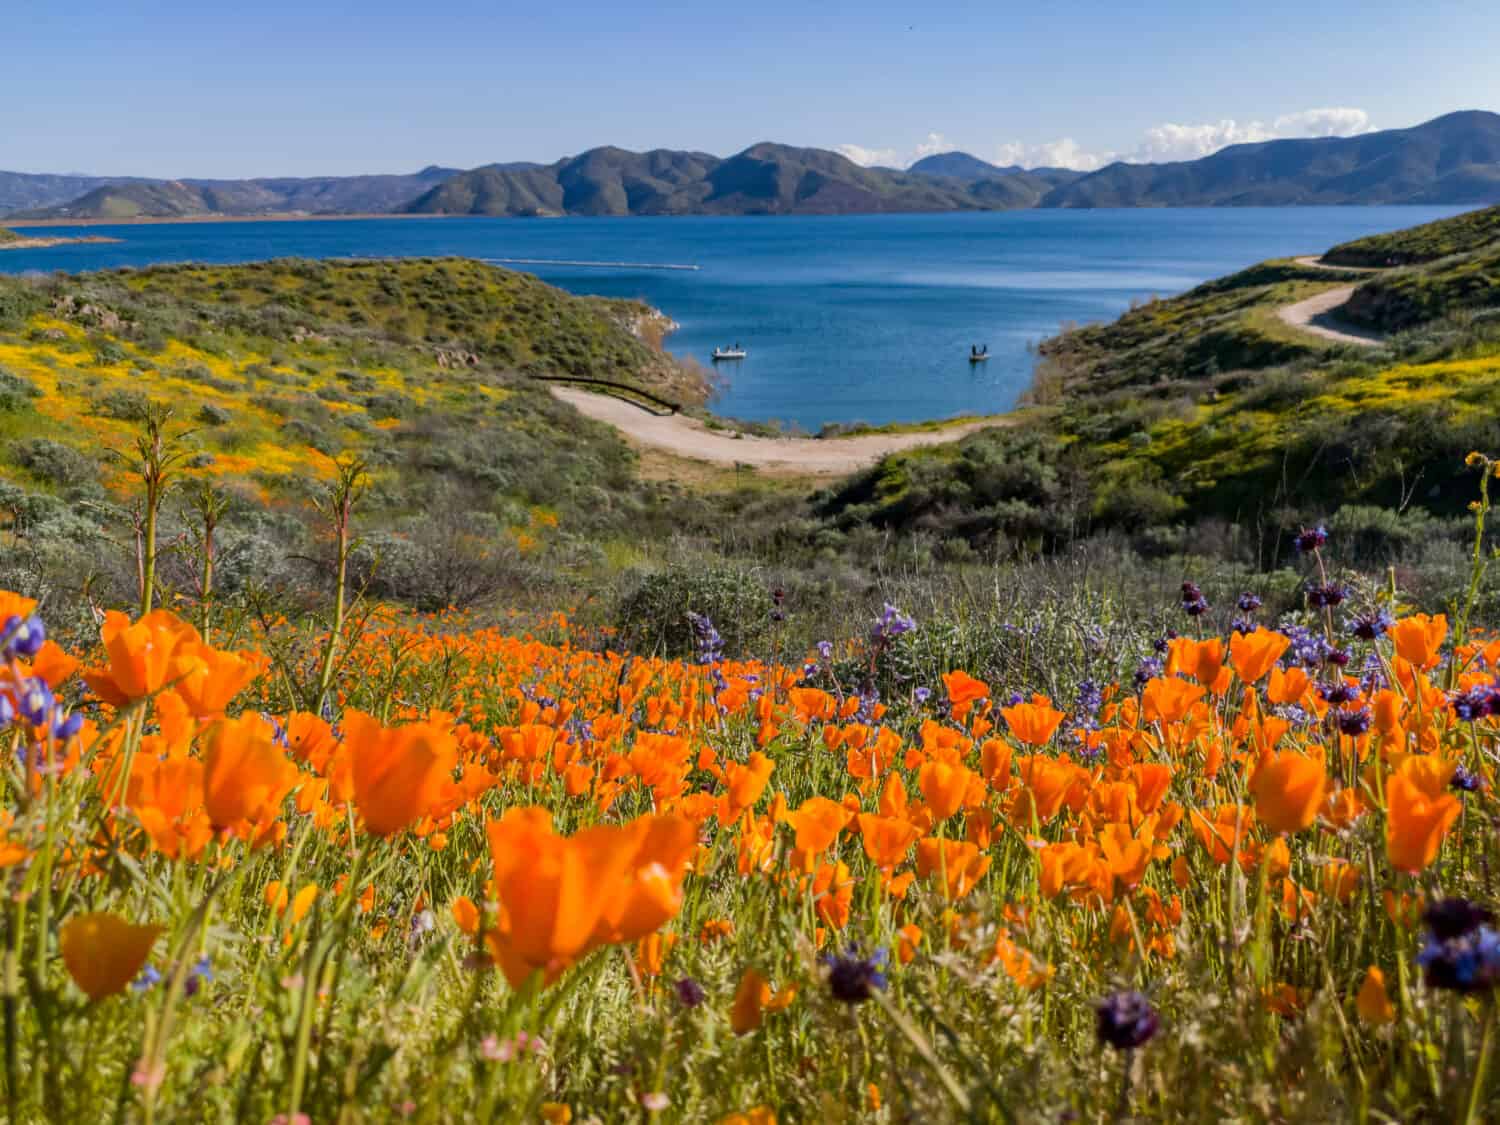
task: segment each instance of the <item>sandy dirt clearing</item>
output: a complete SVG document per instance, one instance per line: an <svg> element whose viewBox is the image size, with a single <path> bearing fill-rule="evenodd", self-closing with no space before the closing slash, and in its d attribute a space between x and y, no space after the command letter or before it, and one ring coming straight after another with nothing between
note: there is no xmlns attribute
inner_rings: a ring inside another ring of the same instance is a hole
<svg viewBox="0 0 1500 1125"><path fill-rule="evenodd" d="M848 475L893 452L954 441L980 429L1014 423L1009 419L1001 418L957 424L937 430L872 434L827 439L738 436L730 432L711 430L699 420L681 415L656 415L621 399L574 388L553 386L551 392L590 418L612 425L634 443L669 451L675 456L727 466L746 465L772 475L817 476Z"/></svg>

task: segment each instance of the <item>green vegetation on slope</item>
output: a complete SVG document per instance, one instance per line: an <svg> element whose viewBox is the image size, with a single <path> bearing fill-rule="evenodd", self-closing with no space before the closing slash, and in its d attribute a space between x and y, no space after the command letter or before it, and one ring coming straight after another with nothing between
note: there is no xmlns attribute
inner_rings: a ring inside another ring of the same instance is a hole
<svg viewBox="0 0 1500 1125"><path fill-rule="evenodd" d="M1500 238L1500 206L1471 211L1460 216L1387 233L1370 236L1335 246L1323 255L1323 261L1335 265L1378 268L1426 263L1458 253L1471 253Z"/></svg>
<svg viewBox="0 0 1500 1125"><path fill-rule="evenodd" d="M1444 316L1482 315L1500 305L1500 241L1491 241L1472 253L1452 254L1429 263L1383 272L1360 285L1340 313L1351 322L1385 332L1404 331Z"/></svg>
<svg viewBox="0 0 1500 1125"><path fill-rule="evenodd" d="M0 512L9 513L12 536L0 553L0 569L25 568L27 588L129 583L117 545L132 535L118 485L153 406L173 409L168 428L182 455L179 535L191 523L191 497L211 486L231 502L224 582L298 581L290 560L324 553L308 532L309 504L333 474L333 458L360 457L371 469L363 573L383 593L430 607L472 601L507 583L527 581L545 555L589 566L612 538L662 535L681 526L686 502L674 489L637 480L634 456L612 430L583 419L530 376L563 375L616 379L671 394L692 380L630 330L645 306L572 297L531 278L460 260L335 263L288 261L229 267L181 266L32 280L0 279Z"/></svg>

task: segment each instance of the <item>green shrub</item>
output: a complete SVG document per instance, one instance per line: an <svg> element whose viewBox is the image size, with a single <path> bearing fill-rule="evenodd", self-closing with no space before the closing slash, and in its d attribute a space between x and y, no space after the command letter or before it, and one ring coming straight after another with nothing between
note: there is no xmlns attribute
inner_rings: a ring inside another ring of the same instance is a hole
<svg viewBox="0 0 1500 1125"><path fill-rule="evenodd" d="M720 560L678 563L641 577L623 598L617 613L617 627L630 646L636 650L676 657L691 656L695 651L695 634L688 616L689 612L709 618L723 639L725 656L743 656L764 642L770 630L772 606L770 586L760 571Z"/></svg>

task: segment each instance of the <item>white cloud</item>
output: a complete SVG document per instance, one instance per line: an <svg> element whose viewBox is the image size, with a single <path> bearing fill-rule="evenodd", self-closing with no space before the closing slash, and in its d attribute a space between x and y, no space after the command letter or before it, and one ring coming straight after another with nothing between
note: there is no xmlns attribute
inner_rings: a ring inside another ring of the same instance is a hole
<svg viewBox="0 0 1500 1125"><path fill-rule="evenodd" d="M1285 138L1347 136L1373 131L1368 113L1356 107L1318 107L1279 116L1269 121L1225 119L1215 122L1188 124L1165 122L1148 128L1134 147L1128 150L1088 150L1070 136L1039 144L1012 141L990 147L992 162L1000 166L1059 167L1091 172L1117 160L1144 163L1198 159L1231 145ZM927 156L966 148L935 130L909 149L871 148L853 144L838 145L834 150L863 166L906 167ZM982 154L983 145L966 150Z"/></svg>
<svg viewBox="0 0 1500 1125"><path fill-rule="evenodd" d="M867 167L876 165L887 166L901 166L899 153L894 148L872 149L853 144L841 144L834 147L834 151L855 163Z"/></svg>
<svg viewBox="0 0 1500 1125"><path fill-rule="evenodd" d="M1091 152L1084 150L1074 138L1065 137L1055 141L1034 145L1013 142L997 145L993 162L1001 166L1019 165L1026 168L1045 167L1059 167L1092 172L1117 158L1114 152Z"/></svg>
<svg viewBox="0 0 1500 1125"><path fill-rule="evenodd" d="M930 132L925 139L916 146L906 164L908 165L928 156L954 151L958 146L939 132Z"/></svg>
<svg viewBox="0 0 1500 1125"><path fill-rule="evenodd" d="M1134 162L1148 162L1197 159L1231 145L1262 142L1276 139L1356 135L1372 129L1367 112L1353 107L1322 107L1279 116L1270 122L1225 119L1216 123L1188 124L1164 123L1150 128L1128 159Z"/></svg>

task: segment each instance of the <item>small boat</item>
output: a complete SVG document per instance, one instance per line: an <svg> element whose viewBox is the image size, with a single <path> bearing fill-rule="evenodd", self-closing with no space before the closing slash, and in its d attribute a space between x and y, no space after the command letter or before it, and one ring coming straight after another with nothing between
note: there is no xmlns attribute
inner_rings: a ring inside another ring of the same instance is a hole
<svg viewBox="0 0 1500 1125"><path fill-rule="evenodd" d="M747 357L747 350L737 344L733 347L715 348L712 353L712 361L735 360L741 360Z"/></svg>
<svg viewBox="0 0 1500 1125"><path fill-rule="evenodd" d="M983 347L972 346L968 358L971 364L986 362L990 359L990 354L986 345Z"/></svg>

